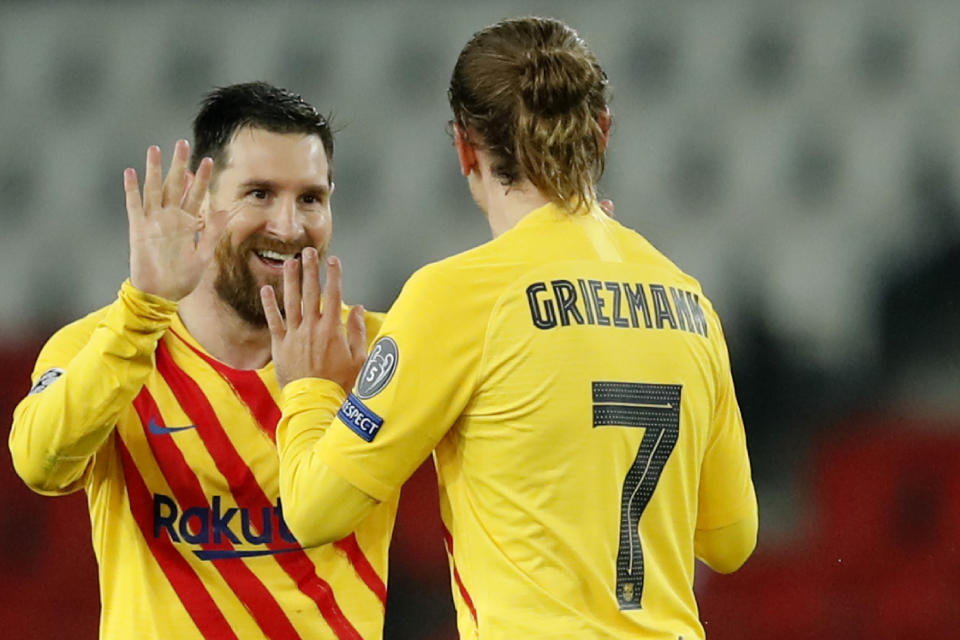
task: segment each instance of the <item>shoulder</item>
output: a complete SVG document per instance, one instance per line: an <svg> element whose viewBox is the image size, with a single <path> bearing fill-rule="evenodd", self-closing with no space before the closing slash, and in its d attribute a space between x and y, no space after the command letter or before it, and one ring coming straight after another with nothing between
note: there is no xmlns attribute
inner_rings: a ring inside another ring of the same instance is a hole
<svg viewBox="0 0 960 640"><path fill-rule="evenodd" d="M497 261L491 257L486 249L487 245L481 246L424 266L414 272L404 285L395 304L426 306L431 308L442 307L449 311L466 307L475 307L492 294L492 286L497 279L494 275L499 272Z"/></svg>
<svg viewBox="0 0 960 640"><path fill-rule="evenodd" d="M430 298L439 291L450 289L452 284L456 279L458 268L456 262L451 257L443 260L425 265L414 272L403 285L397 300L416 298Z"/></svg>
<svg viewBox="0 0 960 640"><path fill-rule="evenodd" d="M681 280L685 280L699 288L699 283L691 276L685 272L670 258L662 251L652 243L641 233L615 220L608 220L607 225L612 228L620 240L620 245L626 247L632 261L641 262L671 273Z"/></svg>
<svg viewBox="0 0 960 640"><path fill-rule="evenodd" d="M66 325L54 333L45 344L38 358L36 373L41 373L49 368L68 361L86 345L94 331L109 311L110 306L105 306L85 316Z"/></svg>
<svg viewBox="0 0 960 640"><path fill-rule="evenodd" d="M505 234L499 237L424 266L417 270L410 278L404 288L434 290L452 289L462 294L464 290L482 288L484 284L502 275L505 270L523 261L523 253L514 246L515 236L510 234Z"/></svg>
<svg viewBox="0 0 960 640"><path fill-rule="evenodd" d="M76 341L85 343L96 328L108 313L110 306L105 306L93 312L66 325L53 334L48 342L67 342Z"/></svg>
<svg viewBox="0 0 960 640"><path fill-rule="evenodd" d="M699 280L684 270L640 233L611 219L608 223L620 239L621 246L627 247L630 260L644 265L644 269L651 269L655 271L659 280L687 292L692 296L690 302L693 306L692 311L702 312L709 326L710 339L723 341L723 335L720 319L711 299L706 295Z"/></svg>
<svg viewBox="0 0 960 640"><path fill-rule="evenodd" d="M693 293L697 294L699 298L704 299L703 289L699 281L694 277L685 271L663 252L649 241L645 236L633 229L625 226L615 220L609 220L608 225L613 228L620 239L620 245L626 247L631 261L640 263L661 273L664 278Z"/></svg>
<svg viewBox="0 0 960 640"><path fill-rule="evenodd" d="M465 253L426 265L413 273L404 285L386 317L382 333L416 334L422 339L438 344L453 336L474 336L483 329L502 286L498 286L494 268L483 269L470 255Z"/></svg>

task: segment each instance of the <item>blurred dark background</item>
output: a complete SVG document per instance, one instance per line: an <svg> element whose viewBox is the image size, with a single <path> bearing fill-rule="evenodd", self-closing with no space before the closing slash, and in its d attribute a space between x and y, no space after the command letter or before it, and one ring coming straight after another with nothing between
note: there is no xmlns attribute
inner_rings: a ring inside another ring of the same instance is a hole
<svg viewBox="0 0 960 640"><path fill-rule="evenodd" d="M601 190L616 202L616 217L642 233L700 282L724 319L760 500L761 529L757 553L739 573L721 577L701 567L696 584L709 638L913 638L949 636L960 624L960 247L960 3L946 0L882 1L552 2L303 2L280 3L0 2L0 353L0 415L8 426L42 342L61 325L111 301L126 274L127 246L120 171L141 164L149 143L169 148L188 128L202 94L214 86L260 78L298 91L338 122L334 252L344 260L349 301L385 311L408 275L423 264L487 240L489 232L460 178L447 134L446 84L456 55L473 32L503 17L533 13L566 19L590 42L612 80L615 126ZM84 497L46 499L25 490L8 463L0 465L0 627L8 639L96 638L98 594ZM431 469L425 467L406 485L392 558L386 640L456 638Z"/></svg>

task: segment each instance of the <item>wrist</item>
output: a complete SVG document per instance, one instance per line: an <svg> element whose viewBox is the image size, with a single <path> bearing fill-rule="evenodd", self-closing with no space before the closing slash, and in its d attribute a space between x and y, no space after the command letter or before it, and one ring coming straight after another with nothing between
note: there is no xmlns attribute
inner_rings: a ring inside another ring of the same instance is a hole
<svg viewBox="0 0 960 640"><path fill-rule="evenodd" d="M134 283L132 278L127 278L121 286L121 294L127 292L129 296L133 297L141 301L145 304L156 307L160 309L167 309L171 307L175 311L178 304L177 300L154 293L149 292L146 288L141 287Z"/></svg>
<svg viewBox="0 0 960 640"><path fill-rule="evenodd" d="M142 291L136 287L127 279L121 286L118 295L123 307L136 323L146 330L164 329L169 326L177 312L178 306L177 302L152 294Z"/></svg>
<svg viewBox="0 0 960 640"><path fill-rule="evenodd" d="M281 404L284 408L298 406L305 402L310 403L316 402L319 397L325 401L336 402L339 406L346 398L347 394L339 383L328 379L307 377L293 380L289 382L281 389Z"/></svg>

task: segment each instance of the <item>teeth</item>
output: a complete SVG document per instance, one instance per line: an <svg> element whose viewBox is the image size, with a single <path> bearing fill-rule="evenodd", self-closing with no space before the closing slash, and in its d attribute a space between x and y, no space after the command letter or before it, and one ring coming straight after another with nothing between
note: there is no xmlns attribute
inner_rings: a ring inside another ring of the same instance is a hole
<svg viewBox="0 0 960 640"><path fill-rule="evenodd" d="M257 255L263 258L266 258L274 260L283 261L294 258L296 254L284 254L273 251L267 250L257 251Z"/></svg>

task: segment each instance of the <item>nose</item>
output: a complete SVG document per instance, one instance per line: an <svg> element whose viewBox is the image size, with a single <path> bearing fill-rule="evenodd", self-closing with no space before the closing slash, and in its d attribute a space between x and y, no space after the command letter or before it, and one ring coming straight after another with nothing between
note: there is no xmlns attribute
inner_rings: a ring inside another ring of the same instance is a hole
<svg viewBox="0 0 960 640"><path fill-rule="evenodd" d="M290 241L303 237L305 229L294 197L279 197L266 225L267 233L281 240Z"/></svg>

